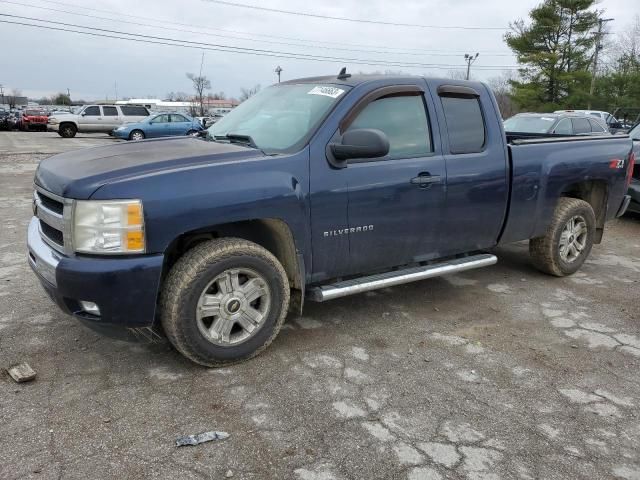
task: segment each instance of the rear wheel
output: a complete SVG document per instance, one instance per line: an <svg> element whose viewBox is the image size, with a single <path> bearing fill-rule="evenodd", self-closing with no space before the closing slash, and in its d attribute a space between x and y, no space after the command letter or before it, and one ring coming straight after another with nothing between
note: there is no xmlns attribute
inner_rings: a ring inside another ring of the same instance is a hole
<svg viewBox="0 0 640 480"><path fill-rule="evenodd" d="M201 244L188 251L174 266L167 277L161 293L160 316L163 327L170 341L177 350L192 361L208 367L222 366L252 358L268 346L279 332L288 310L289 298L289 284L283 268L276 258L264 248L245 240L229 238L209 241Z"/></svg>
<svg viewBox="0 0 640 480"><path fill-rule="evenodd" d="M530 254L534 265L540 270L546 273L557 276L565 276L575 273L582 265L588 257L593 245L596 229L595 215L590 204L582 200L573 198L561 198L554 212L554 216L544 236L536 238L530 240L529 245Z"/></svg>
<svg viewBox="0 0 640 480"><path fill-rule="evenodd" d="M194 130L189 130L186 135L189 136L196 136L198 135L198 131Z"/></svg>
<svg viewBox="0 0 640 480"><path fill-rule="evenodd" d="M60 125L59 130L59 135L63 137L64 138L71 138L76 136L77 130L76 126L70 123L64 123Z"/></svg>
<svg viewBox="0 0 640 480"><path fill-rule="evenodd" d="M137 141L145 139L145 133L140 130L135 130L130 133L129 138L131 140Z"/></svg>

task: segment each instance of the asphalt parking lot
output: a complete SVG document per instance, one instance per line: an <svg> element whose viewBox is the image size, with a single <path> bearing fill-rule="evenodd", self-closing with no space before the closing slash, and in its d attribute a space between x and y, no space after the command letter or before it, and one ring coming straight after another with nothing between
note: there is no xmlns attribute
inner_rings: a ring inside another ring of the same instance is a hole
<svg viewBox="0 0 640 480"><path fill-rule="evenodd" d="M165 344L143 345L117 342L94 334L57 310L44 293L26 263L25 236L31 213L32 177L39 161L54 152L115 142L104 134L64 139L50 133L0 132L0 369L25 360L38 372L35 382L17 385L5 374L0 379L0 478L102 478L214 478L323 480L354 479L640 479L640 218L614 220L582 271L569 278L557 279L540 274L529 265L526 243L495 250L500 260L497 266L318 304L307 303L303 317L291 319L271 347L256 359L233 367L209 370L191 364ZM211 430L228 431L230 438L193 447L175 448L176 437Z"/></svg>

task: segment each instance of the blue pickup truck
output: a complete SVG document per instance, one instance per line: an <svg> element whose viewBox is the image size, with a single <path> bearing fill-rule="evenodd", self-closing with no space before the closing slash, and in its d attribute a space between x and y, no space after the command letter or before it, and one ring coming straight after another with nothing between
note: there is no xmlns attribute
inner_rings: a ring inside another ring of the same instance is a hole
<svg viewBox="0 0 640 480"><path fill-rule="evenodd" d="M487 250L498 245L529 239L532 264L555 277L572 274L583 264L594 244L602 241L605 223L625 212L633 163L632 142L628 137L508 139L492 91L484 83L414 77L341 75L295 80L273 86L252 97L208 129L206 138L170 138L92 148L60 154L42 161L35 175L34 214L28 229L28 260L51 298L64 310L89 327L111 335L152 339L164 333L179 352L200 365L219 366L248 359L267 347L279 331L288 312L301 312L304 299L320 302L365 291L494 264L498 259Z"/></svg>

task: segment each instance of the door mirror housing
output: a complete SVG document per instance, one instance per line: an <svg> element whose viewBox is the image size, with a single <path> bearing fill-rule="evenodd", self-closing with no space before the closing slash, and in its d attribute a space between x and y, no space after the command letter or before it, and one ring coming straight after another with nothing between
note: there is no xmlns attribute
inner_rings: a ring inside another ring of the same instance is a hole
<svg viewBox="0 0 640 480"><path fill-rule="evenodd" d="M386 156L389 152L390 146L388 138L382 131L375 129L356 129L345 132L340 143L334 143L329 146L332 154L336 160L345 161L352 159L361 159L378 158Z"/></svg>

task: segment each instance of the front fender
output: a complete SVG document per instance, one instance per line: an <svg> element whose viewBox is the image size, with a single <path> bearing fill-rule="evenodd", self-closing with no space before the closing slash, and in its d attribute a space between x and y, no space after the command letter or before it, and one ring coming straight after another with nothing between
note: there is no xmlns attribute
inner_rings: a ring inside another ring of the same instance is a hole
<svg viewBox="0 0 640 480"><path fill-rule="evenodd" d="M307 266L310 259L309 236L308 169L309 155L307 149L291 155L253 158L158 171L118 180L101 187L92 195L93 199L137 198L143 201L147 253L164 253L175 239L187 232L210 229L216 225L250 220L271 218L280 219L288 225L293 235L297 251L304 253Z"/></svg>

